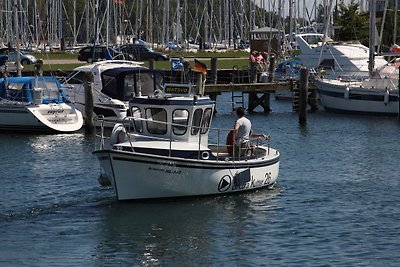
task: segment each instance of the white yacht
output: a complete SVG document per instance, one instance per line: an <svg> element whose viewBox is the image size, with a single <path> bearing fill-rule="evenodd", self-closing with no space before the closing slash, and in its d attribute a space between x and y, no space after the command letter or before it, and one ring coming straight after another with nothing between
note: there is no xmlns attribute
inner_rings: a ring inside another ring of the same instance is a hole
<svg viewBox="0 0 400 267"><path fill-rule="evenodd" d="M138 94L139 87L141 94L145 95L152 94L155 90L160 89L164 82L162 74L157 71L151 70L143 66L138 62L119 60L107 60L81 66L76 68L67 76L63 82L65 90L69 95L72 101L74 101L79 109L85 116L85 80L88 79L87 74L91 74L93 81L93 100L95 116L103 116L107 118L122 119L127 116L128 107L128 103L130 99Z"/></svg>

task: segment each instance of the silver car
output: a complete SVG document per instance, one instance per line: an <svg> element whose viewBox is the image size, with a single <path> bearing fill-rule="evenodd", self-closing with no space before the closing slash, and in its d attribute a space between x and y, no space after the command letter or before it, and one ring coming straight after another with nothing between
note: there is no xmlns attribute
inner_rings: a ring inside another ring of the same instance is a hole
<svg viewBox="0 0 400 267"><path fill-rule="evenodd" d="M20 54L20 61L22 65L33 64L34 64L37 62L37 58L35 56L27 54L21 51ZM11 62L15 62L17 58L17 53L16 51L12 51L8 53L8 61Z"/></svg>

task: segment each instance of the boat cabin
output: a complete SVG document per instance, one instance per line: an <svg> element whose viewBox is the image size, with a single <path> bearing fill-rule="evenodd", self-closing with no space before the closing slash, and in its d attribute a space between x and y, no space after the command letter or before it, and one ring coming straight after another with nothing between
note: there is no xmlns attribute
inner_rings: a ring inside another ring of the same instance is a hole
<svg viewBox="0 0 400 267"><path fill-rule="evenodd" d="M191 86L178 84L165 84L164 91L156 91L154 95L145 97L137 97L132 99L129 103L129 108L134 121L135 132L141 135L150 137L156 137L162 140L184 142L207 146L208 142L208 135L214 109L214 102L207 97L200 97L191 93Z"/></svg>
<svg viewBox="0 0 400 267"><path fill-rule="evenodd" d="M164 77L161 72L155 70L151 70L135 62L117 61L107 61L95 63L91 65L78 67L66 78L66 82L71 85L77 86L80 85L81 92L84 92L83 88L84 82L87 78L87 73L91 73L93 77L94 88L105 95L110 98L117 99L124 102L128 102L133 97L141 95L153 95L154 91L161 90L164 82Z"/></svg>

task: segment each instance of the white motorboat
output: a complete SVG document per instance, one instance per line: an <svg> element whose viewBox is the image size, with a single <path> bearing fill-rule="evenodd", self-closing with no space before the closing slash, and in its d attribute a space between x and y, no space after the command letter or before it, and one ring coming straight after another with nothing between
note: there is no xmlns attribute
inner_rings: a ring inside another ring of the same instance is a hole
<svg viewBox="0 0 400 267"><path fill-rule="evenodd" d="M278 177L280 153L268 145L263 145L261 139L253 140L250 149L242 157L231 154L232 148L225 143L228 130L209 128L214 110L214 102L207 97L201 97L187 92L190 90L177 86L170 87L166 86L165 91L146 97L142 96L134 97L130 102L130 109L132 117L115 125L111 138L111 146L107 147L107 143L102 129L100 147L93 152L111 183L119 200L129 200L169 198L226 194L256 189L273 187ZM177 92L186 94L176 94L168 92Z"/></svg>
<svg viewBox="0 0 400 267"><path fill-rule="evenodd" d="M330 78L337 78L337 77L357 79L364 78L369 76L369 59L370 53L369 48L359 43L352 43L336 42L328 37L324 38L324 34L314 33L305 33L301 34L296 34L295 37L296 43L300 52L299 57L301 60L304 67L315 70L324 69L324 76ZM375 58L375 66L379 69L384 69L389 63L381 56Z"/></svg>
<svg viewBox="0 0 400 267"><path fill-rule="evenodd" d="M71 100L75 102L79 110L85 115L85 88L84 83L87 78L88 72L93 78L93 103L95 116L102 116L113 119L124 119L127 115L129 100L138 93L138 88L142 88L140 93L144 95L151 93L151 94L163 84L163 77L161 73L142 66L139 62L119 60L107 60L81 66L74 69L66 78L63 84L66 92L70 95ZM150 88L150 92L146 92L144 88Z"/></svg>
<svg viewBox="0 0 400 267"><path fill-rule="evenodd" d="M62 132L73 132L78 130L82 127L83 121L82 114L73 106L69 102L60 84L56 78L52 77L41 76L39 77L10 77L0 79L0 128L8 130L39 131Z"/></svg>

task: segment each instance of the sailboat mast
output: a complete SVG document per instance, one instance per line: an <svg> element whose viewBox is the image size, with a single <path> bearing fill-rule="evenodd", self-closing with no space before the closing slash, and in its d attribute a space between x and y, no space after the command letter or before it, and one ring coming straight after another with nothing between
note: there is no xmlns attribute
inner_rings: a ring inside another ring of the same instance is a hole
<svg viewBox="0 0 400 267"><path fill-rule="evenodd" d="M369 37L369 63L368 67L370 76L372 76L372 75L374 68L375 47L376 31L376 1L369 1L370 17Z"/></svg>
<svg viewBox="0 0 400 267"><path fill-rule="evenodd" d="M109 45L109 29L110 13L110 2L111 1L107 0L106 15L107 15L106 24L106 47L110 46Z"/></svg>
<svg viewBox="0 0 400 267"><path fill-rule="evenodd" d="M17 69L17 76L22 76L20 62L20 51L19 36L18 17L18 5L16 4L14 4L14 30L15 34L16 50L16 62L15 62Z"/></svg>
<svg viewBox="0 0 400 267"><path fill-rule="evenodd" d="M397 23L398 9L398 5L399 1L397 1L399 0L395 1L395 5L394 20L394 29L393 40L393 44L396 44L397 40Z"/></svg>

